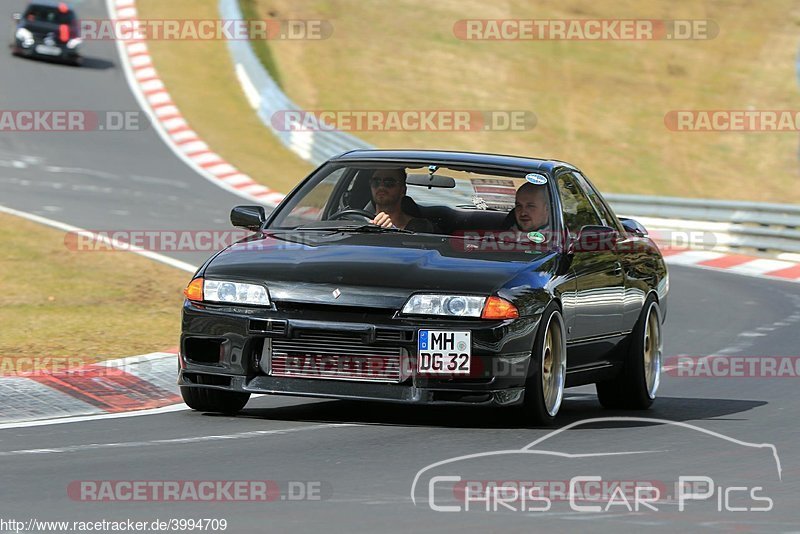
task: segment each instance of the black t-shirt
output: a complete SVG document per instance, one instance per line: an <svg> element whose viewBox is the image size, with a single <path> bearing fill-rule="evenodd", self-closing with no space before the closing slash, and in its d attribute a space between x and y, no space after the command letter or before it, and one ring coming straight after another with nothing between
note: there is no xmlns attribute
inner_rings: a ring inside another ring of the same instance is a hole
<svg viewBox="0 0 800 534"><path fill-rule="evenodd" d="M415 217L410 220L409 221L404 228L406 230L422 233L434 233L435 228L432 222L428 219Z"/></svg>

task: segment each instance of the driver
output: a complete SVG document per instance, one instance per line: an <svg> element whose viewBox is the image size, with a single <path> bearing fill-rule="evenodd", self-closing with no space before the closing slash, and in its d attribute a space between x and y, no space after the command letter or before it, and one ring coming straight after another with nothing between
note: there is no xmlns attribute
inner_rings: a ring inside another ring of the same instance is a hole
<svg viewBox="0 0 800 534"><path fill-rule="evenodd" d="M375 207L376 215L371 222L377 225L387 228L395 227L416 232L433 233L435 227L429 220L412 216L406 213L402 209L401 203L407 191L405 170L400 168L392 169L379 169L374 172L369 181L373 203Z"/></svg>
<svg viewBox="0 0 800 534"><path fill-rule="evenodd" d="M514 213L515 219L515 223L510 229L525 232L542 231L546 230L549 224L549 213L548 198L546 186L526 182L516 192Z"/></svg>

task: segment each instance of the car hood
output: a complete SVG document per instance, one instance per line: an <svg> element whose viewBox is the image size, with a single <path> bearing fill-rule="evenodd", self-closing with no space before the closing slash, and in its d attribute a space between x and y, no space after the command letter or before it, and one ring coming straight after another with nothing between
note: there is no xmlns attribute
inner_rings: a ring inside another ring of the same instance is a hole
<svg viewBox="0 0 800 534"><path fill-rule="evenodd" d="M551 251L532 251L530 246L521 246L516 250L499 250L495 247L466 247L463 239L427 235L316 233L260 235L231 246L211 260L202 272L206 278L265 282L273 300L398 308L412 293L425 291L487 295L501 291L543 286L553 268L555 253Z"/></svg>

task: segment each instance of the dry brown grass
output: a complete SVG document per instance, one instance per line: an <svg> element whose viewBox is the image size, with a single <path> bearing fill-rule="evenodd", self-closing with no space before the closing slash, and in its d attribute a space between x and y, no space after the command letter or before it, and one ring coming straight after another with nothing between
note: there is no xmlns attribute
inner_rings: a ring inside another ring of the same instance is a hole
<svg viewBox="0 0 800 534"><path fill-rule="evenodd" d="M150 41L149 48L154 64L172 97L189 123L211 147L214 151L259 182L279 191L286 192L309 173L312 167L287 150L260 121L248 103L238 83L225 41L167 41ZM211 19L219 17L216 0L137 0L141 19Z"/></svg>
<svg viewBox="0 0 800 534"><path fill-rule="evenodd" d="M192 275L127 252L77 252L66 249L64 233L8 215L0 214L0 288L0 358L7 363L6 359L40 357L75 358L84 363L93 361L152 352L177 347L179 340L182 291Z"/></svg>
<svg viewBox="0 0 800 534"><path fill-rule="evenodd" d="M271 50L287 93L305 109L422 109L533 110L539 119L536 128L522 132L365 132L356 134L378 146L440 148L507 153L564 159L581 167L604 191L793 202L800 201L797 133L688 133L668 131L663 121L667 111L678 109L797 109L798 90L795 72L800 11L792 0L708 0L694 3L578 0L503 0L489 4L476 0L402 1L319 0L298 2L289 0L258 0L264 17L270 12L284 19L319 18L330 20L335 30L331 38L319 41L271 41ZM712 19L721 29L716 39L702 41L596 42L555 41L483 42L457 40L453 34L453 22L467 18L629 18Z"/></svg>

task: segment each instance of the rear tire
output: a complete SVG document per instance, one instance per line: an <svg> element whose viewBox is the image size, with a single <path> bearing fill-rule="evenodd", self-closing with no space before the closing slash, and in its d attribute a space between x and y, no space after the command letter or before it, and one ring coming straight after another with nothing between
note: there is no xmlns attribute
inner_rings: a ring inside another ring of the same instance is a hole
<svg viewBox="0 0 800 534"><path fill-rule="evenodd" d="M180 389L182 398L187 406L194 410L208 412L215 412L233 415L239 412L248 402L250 395L249 393L244 393L205 388L181 386Z"/></svg>
<svg viewBox="0 0 800 534"><path fill-rule="evenodd" d="M603 407L611 409L633 409L640 410L649 408L655 399L660 380L663 348L663 339L661 333L661 312L655 297L651 295L646 300L634 330L630 336L627 353L623 362L623 367L614 379L596 383L598 399Z"/></svg>
<svg viewBox="0 0 800 534"><path fill-rule="evenodd" d="M523 408L525 415L536 424L544 426L551 425L554 421L562 403L566 376L566 365L567 359L565 330L563 318L559 309L555 303L551 303L542 315L542 319L535 338L531 363L539 366L526 384Z"/></svg>

